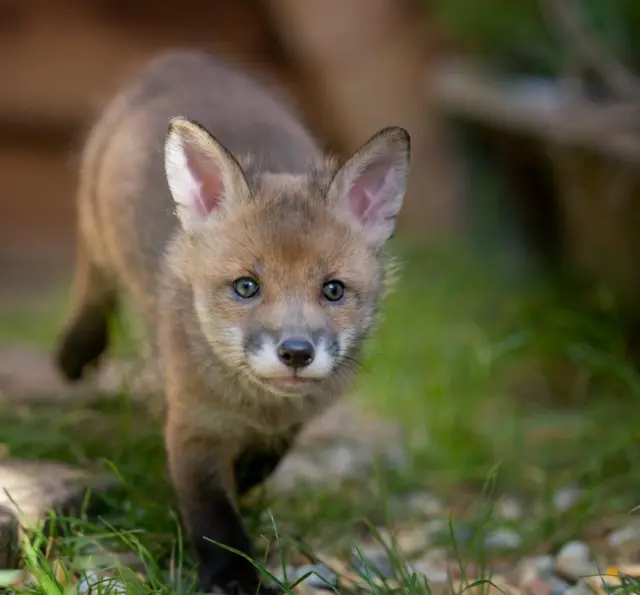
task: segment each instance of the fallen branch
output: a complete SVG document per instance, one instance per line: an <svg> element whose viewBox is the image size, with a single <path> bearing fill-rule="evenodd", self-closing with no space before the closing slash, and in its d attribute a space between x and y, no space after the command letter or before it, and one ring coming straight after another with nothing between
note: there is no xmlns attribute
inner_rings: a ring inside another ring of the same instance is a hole
<svg viewBox="0 0 640 595"><path fill-rule="evenodd" d="M541 98L529 89L519 89L517 85L495 80L474 70L448 65L433 73L430 78L429 91L444 112L518 133L549 142L571 145L606 154L622 161L636 164L640 163L640 135L637 131L637 124L640 120L640 104L630 103L598 104L585 100L576 102L575 98L561 93Z"/></svg>

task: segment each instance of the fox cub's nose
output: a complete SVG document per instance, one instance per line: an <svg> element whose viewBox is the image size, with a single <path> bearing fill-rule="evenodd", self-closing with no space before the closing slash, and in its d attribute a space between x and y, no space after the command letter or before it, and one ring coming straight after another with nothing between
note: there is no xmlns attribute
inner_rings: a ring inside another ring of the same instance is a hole
<svg viewBox="0 0 640 595"><path fill-rule="evenodd" d="M303 338L287 338L280 343L277 349L278 356L281 362L290 367L296 369L302 368L311 364L315 355L315 351L311 342Z"/></svg>

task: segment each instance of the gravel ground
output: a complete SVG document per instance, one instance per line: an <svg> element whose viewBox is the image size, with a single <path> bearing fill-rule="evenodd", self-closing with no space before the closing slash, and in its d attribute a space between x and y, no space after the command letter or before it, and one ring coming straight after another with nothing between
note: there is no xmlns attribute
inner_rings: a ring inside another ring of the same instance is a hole
<svg viewBox="0 0 640 595"><path fill-rule="evenodd" d="M517 526L527 515L526 505L513 496L496 501L491 529L479 534L470 522L454 514L453 531L458 552L451 545L449 519L452 509L430 492L415 492L401 496L395 504L403 509L410 520L389 528L379 528L380 535L403 559L399 564L377 540L362 538L353 542L349 551L318 551L314 559L300 557L285 568L289 583L310 574L295 590L300 593L322 592L357 585L369 592L378 583L407 593L409 581L427 579L433 593L460 592L475 580L490 578L495 587L483 586L484 592L523 593L534 595L576 595L611 592L611 587L627 585L625 592L640 592L631 586L634 578L640 579L640 522L626 520L601 531L593 543L571 541L552 551L540 551L538 555L514 558L526 539ZM407 457L402 449L399 427L363 414L350 400L337 406L307 429L296 449L269 481L269 489L278 492L291 490L300 482L338 483L343 478L370 474L375 457L383 454L392 465L404 465ZM29 350L16 348L0 353L0 393L13 402L28 400L34 394L59 397L68 392L53 372L47 355ZM573 485L556 492L553 502L558 512L566 514L579 499L580 491ZM80 593L88 592L91 582L105 579L97 560L114 556L104 551L94 561L96 565L76 585ZM486 556L483 566L465 562L464 552L480 534ZM19 570L6 569L0 573L0 584L18 584L30 580ZM113 389L115 375L113 369L107 369L95 382L104 392ZM143 570L130 553L120 560L142 575ZM10 479L0 466L0 490ZM280 565L271 569L277 577L285 576Z"/></svg>

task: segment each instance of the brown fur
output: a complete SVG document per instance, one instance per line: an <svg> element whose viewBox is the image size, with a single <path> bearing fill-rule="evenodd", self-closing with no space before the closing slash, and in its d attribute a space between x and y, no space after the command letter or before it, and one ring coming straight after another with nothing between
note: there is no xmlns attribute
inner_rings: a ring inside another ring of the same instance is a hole
<svg viewBox="0 0 640 595"><path fill-rule="evenodd" d="M386 281L386 261L381 250L373 249L350 223L339 216L332 181L341 175L332 159L327 159L283 97L218 59L196 52L174 51L157 58L111 102L92 131L83 154L79 188L79 239L74 310L62 338L57 361L69 379L80 379L86 366L97 360L108 344L108 321L120 295L130 300L143 323L145 354L162 372L167 407L166 438L169 466L186 526L200 556L200 587L207 588L239 582L245 591L254 587L254 571L201 539L207 531L247 552L251 551L240 524L235 520L236 492L248 489L273 470L303 424L333 402L348 387L363 341L372 328ZM196 234L179 228L162 158L171 118L183 114L203 128L190 128L197 143L211 147L205 129L229 152L228 159L239 164L232 181L234 200L225 205L225 215ZM327 377L305 383L303 388L272 385L253 376L242 347L253 333L292 328L323 329L345 339L348 348ZM230 298L229 283L245 274L266 279L260 300L250 304ZM331 307L317 300L320 285L338 276L350 290L341 307ZM253 477L237 486L238 463L245 460L254 465Z"/></svg>

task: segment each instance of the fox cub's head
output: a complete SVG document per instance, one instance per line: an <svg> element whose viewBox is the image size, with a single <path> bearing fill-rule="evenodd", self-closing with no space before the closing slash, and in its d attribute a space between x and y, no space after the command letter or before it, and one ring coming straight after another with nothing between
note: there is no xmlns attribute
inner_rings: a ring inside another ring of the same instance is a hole
<svg viewBox="0 0 640 595"><path fill-rule="evenodd" d="M243 167L219 142L197 124L183 118L172 119L165 145L165 172L182 229L171 267L193 288L194 304L200 326L216 356L225 364L274 394L293 396L340 388L352 373L363 341L371 329L386 279L382 248L392 234L404 196L410 161L410 138L404 128L386 128L377 133L338 170L331 166L311 167L308 175L289 175L253 171L250 162Z"/></svg>

